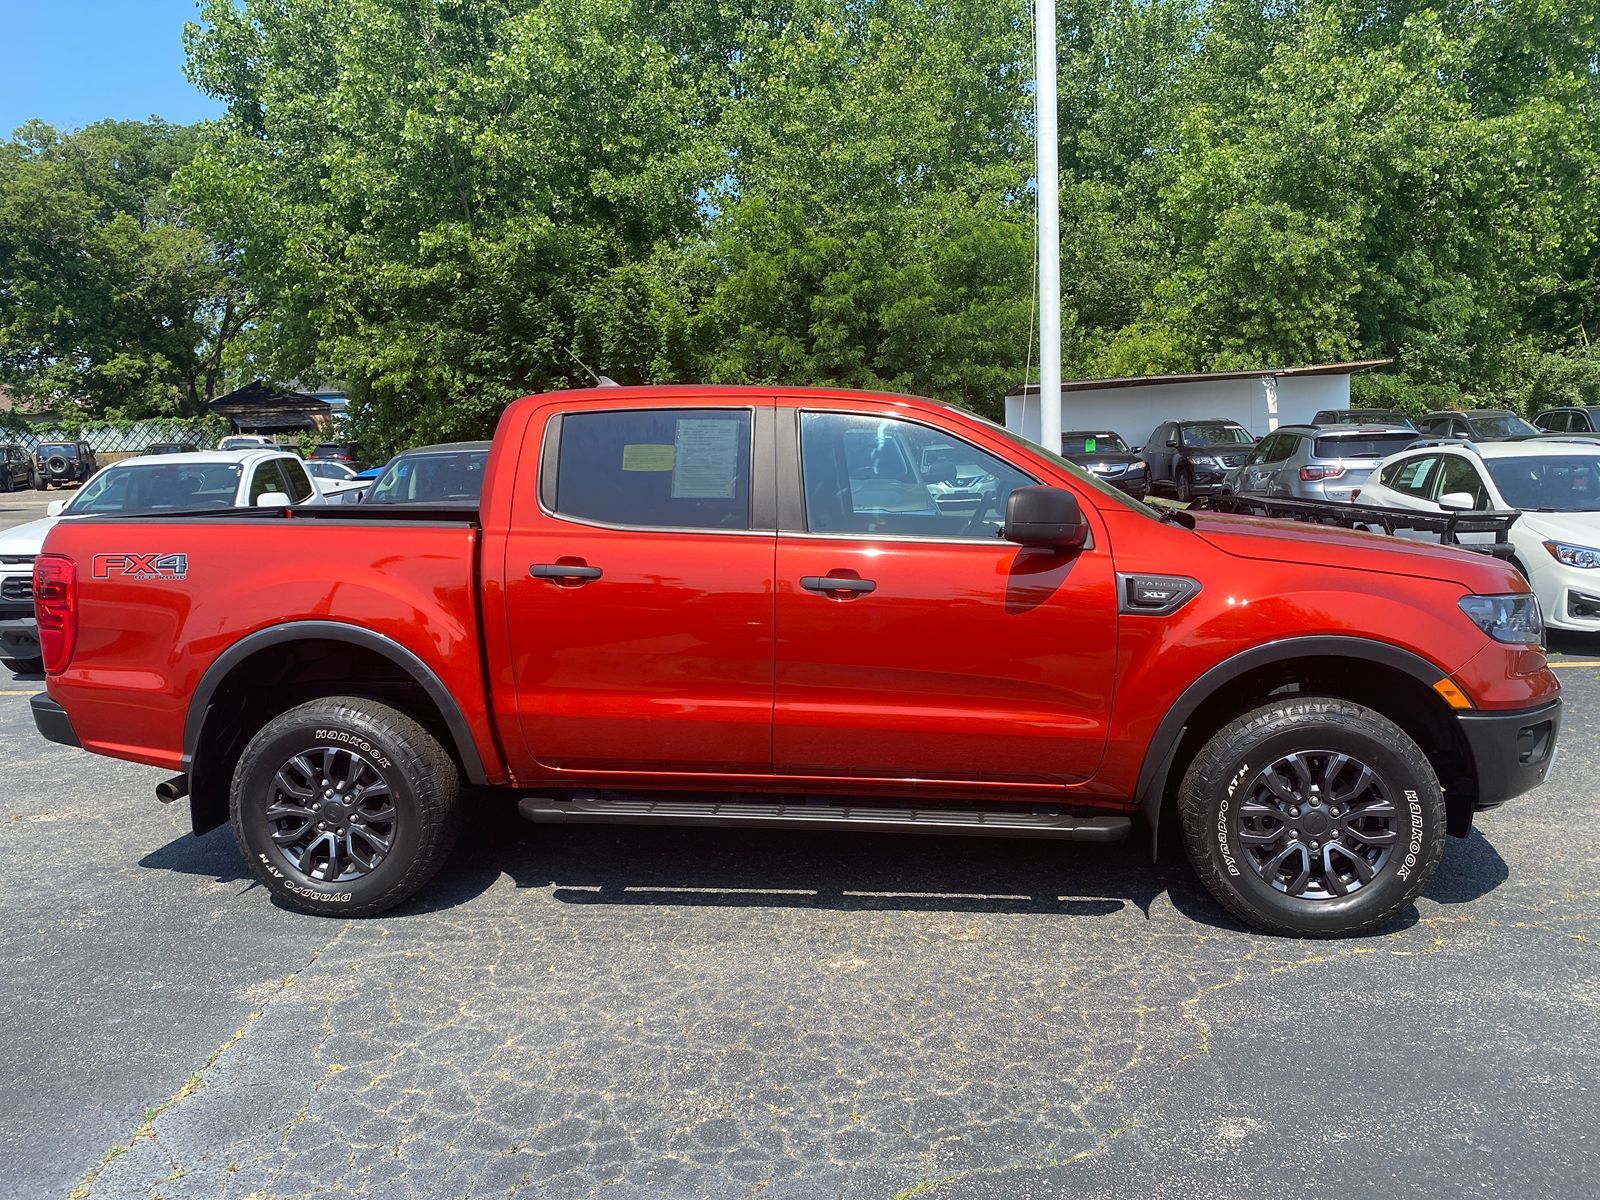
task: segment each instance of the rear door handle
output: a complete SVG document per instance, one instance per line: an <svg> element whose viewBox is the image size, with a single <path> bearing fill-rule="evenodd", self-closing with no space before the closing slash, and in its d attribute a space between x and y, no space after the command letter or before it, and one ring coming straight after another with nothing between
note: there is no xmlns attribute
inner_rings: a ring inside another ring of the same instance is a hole
<svg viewBox="0 0 1600 1200"><path fill-rule="evenodd" d="M588 581L600 578L604 572L598 567L562 563L560 564L535 564L530 567L530 575L535 578L572 581Z"/></svg>
<svg viewBox="0 0 1600 1200"><path fill-rule="evenodd" d="M876 584L874 580L834 576L808 576L800 578L802 588L821 593L840 592L861 593L869 593L875 590Z"/></svg>

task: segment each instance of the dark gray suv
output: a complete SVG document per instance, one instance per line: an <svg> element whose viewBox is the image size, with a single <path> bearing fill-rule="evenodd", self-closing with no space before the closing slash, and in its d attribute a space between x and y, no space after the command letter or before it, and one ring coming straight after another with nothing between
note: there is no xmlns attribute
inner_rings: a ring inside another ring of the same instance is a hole
<svg viewBox="0 0 1600 1200"><path fill-rule="evenodd" d="M1225 494L1349 503L1382 460L1417 440L1418 432L1407 425L1341 423L1325 425L1293 425L1281 427L1261 440L1242 465L1229 472L1222 489Z"/></svg>
<svg viewBox="0 0 1600 1200"><path fill-rule="evenodd" d="M36 449L37 478L36 485L40 490L46 490L50 485L65 486L70 483L83 483L99 470L94 450L85 442L41 442Z"/></svg>

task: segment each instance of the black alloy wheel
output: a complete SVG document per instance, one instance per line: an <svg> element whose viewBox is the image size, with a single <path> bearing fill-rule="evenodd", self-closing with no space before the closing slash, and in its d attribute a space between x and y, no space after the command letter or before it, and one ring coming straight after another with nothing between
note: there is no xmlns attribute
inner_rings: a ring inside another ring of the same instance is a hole
<svg viewBox="0 0 1600 1200"><path fill-rule="evenodd" d="M1257 874L1276 890L1301 899L1328 899L1352 894L1373 881L1383 871L1398 840L1396 806L1377 773L1352 755L1328 749L1286 754L1259 771L1237 793L1244 797L1235 810L1235 835Z"/></svg>
<svg viewBox="0 0 1600 1200"><path fill-rule="evenodd" d="M349 882L376 870L393 847L398 825L398 812L390 785L372 762L348 748L325 746L290 756L273 775L271 802L259 813L265 833L297 870L308 878L326 883Z"/></svg>

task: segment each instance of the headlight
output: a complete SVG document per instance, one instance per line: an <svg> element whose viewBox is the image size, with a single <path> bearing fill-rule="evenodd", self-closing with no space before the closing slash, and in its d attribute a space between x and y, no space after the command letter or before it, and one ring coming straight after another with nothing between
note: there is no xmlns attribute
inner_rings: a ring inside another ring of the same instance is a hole
<svg viewBox="0 0 1600 1200"><path fill-rule="evenodd" d="M1586 569L1600 568L1600 549L1553 541L1547 541L1542 544L1548 553L1560 563L1567 566Z"/></svg>
<svg viewBox="0 0 1600 1200"><path fill-rule="evenodd" d="M1531 592L1505 595L1470 595L1460 598L1459 607L1485 634L1502 643L1538 645L1543 641L1543 623L1536 597Z"/></svg>
<svg viewBox="0 0 1600 1200"><path fill-rule="evenodd" d="M1147 466L1143 461L1136 461L1128 465L1126 473L1130 475L1146 473Z"/></svg>
<svg viewBox="0 0 1600 1200"><path fill-rule="evenodd" d="M1211 468L1220 468L1223 464L1217 458L1206 456L1195 456L1192 460L1195 466Z"/></svg>

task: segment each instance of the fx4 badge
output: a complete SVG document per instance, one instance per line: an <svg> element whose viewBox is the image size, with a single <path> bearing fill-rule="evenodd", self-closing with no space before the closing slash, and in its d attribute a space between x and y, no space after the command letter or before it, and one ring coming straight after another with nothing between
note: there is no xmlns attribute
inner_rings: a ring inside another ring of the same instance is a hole
<svg viewBox="0 0 1600 1200"><path fill-rule="evenodd" d="M166 554L108 553L95 555L93 559L93 577L98 580L119 577L134 579L184 579L188 569L187 555L182 553Z"/></svg>

